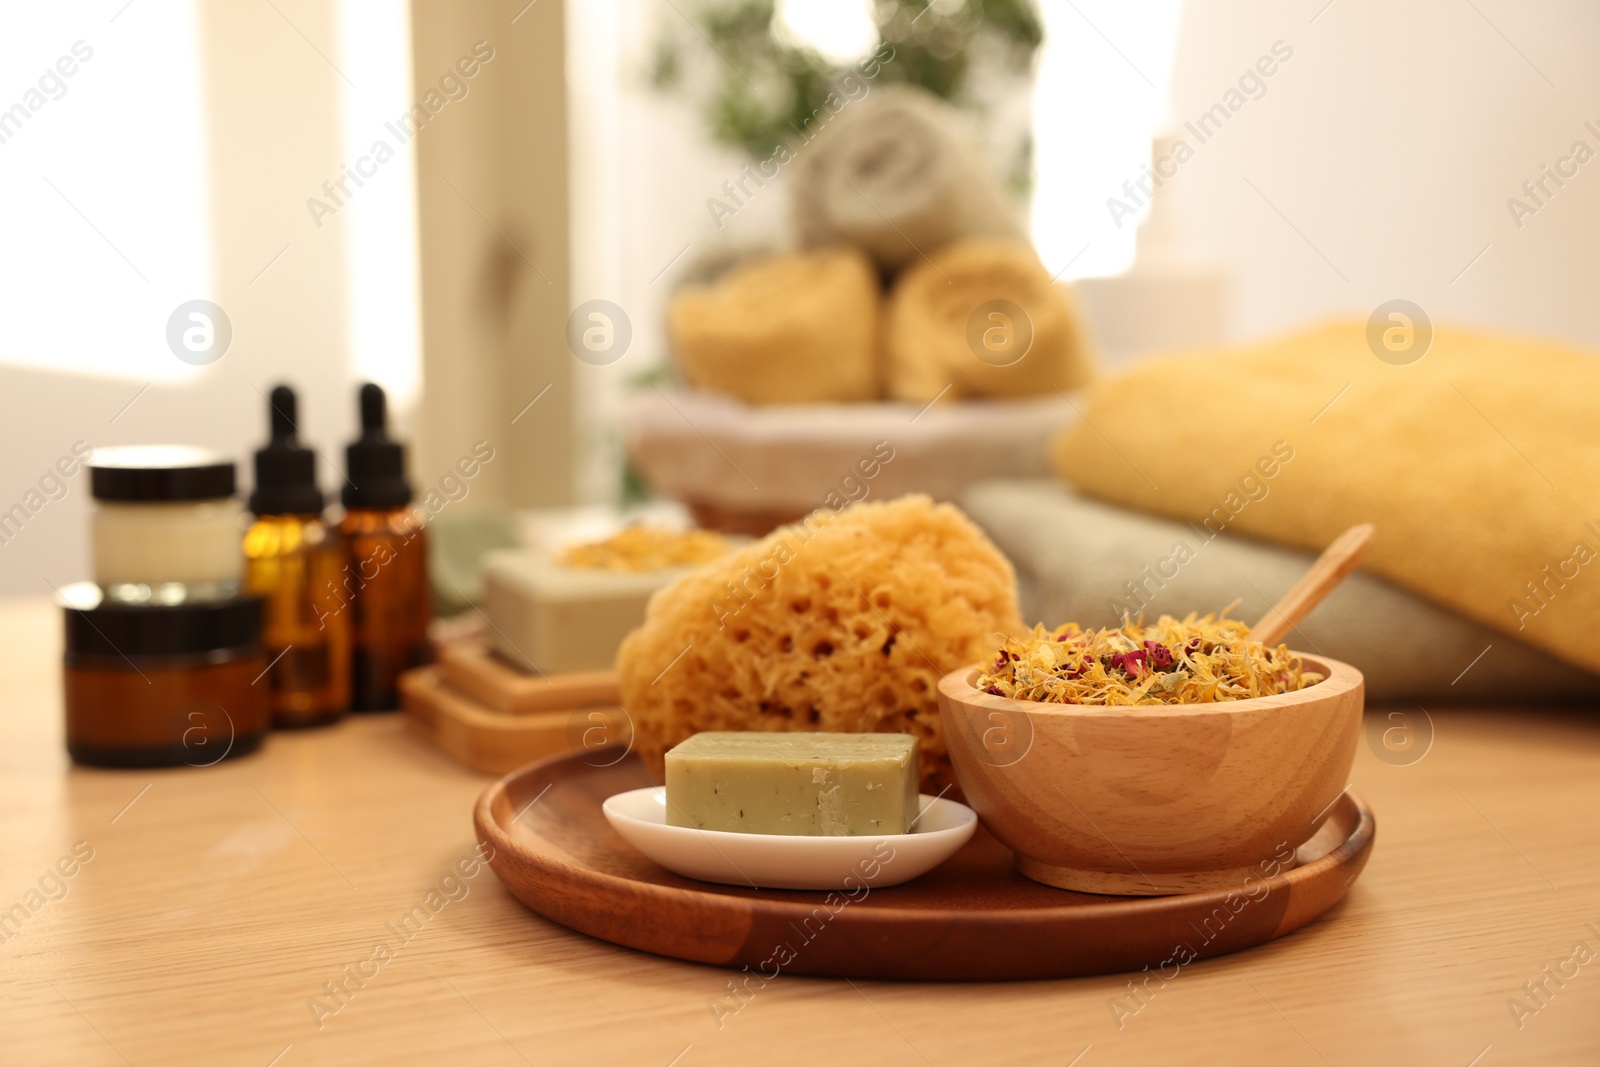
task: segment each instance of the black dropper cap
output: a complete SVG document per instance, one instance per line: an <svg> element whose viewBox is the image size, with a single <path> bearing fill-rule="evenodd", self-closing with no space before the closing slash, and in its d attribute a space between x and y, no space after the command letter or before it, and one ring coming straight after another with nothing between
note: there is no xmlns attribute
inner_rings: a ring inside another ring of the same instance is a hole
<svg viewBox="0 0 1600 1067"><path fill-rule="evenodd" d="M346 508L389 509L403 507L412 500L412 490L404 475L404 446L390 438L386 431L386 399L383 390L376 384L366 383L360 389L361 436L347 447L347 480L342 491L342 502Z"/></svg>
<svg viewBox="0 0 1600 1067"><path fill-rule="evenodd" d="M249 499L249 507L255 515L321 515L325 497L316 485L315 453L301 442L297 434L297 401L295 392L284 384L273 389L269 398L270 439L267 445L254 453L255 487Z"/></svg>

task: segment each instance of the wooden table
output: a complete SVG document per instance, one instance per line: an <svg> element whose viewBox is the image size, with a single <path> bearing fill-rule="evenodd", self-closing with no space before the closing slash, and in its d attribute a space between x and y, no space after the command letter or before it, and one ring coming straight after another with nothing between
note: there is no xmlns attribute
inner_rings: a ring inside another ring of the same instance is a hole
<svg viewBox="0 0 1600 1067"><path fill-rule="evenodd" d="M459 859L472 857L471 804L488 783L415 742L396 715L363 716L322 732L274 735L260 754L205 769L115 772L72 767L63 751L59 705L59 619L42 603L0 603L0 654L7 693L0 722L0 911L22 901L73 847L93 855L13 934L0 947L0 1063L271 1065L396 1062L679 1065L813 1063L1098 1065L1145 1063L1495 1065L1600 1063L1600 720L1590 710L1431 711L1436 737L1420 762L1392 766L1362 747L1353 782L1378 813L1378 841L1369 866L1344 903L1318 923L1263 948L1188 966L1118 1027L1111 1004L1126 993L1127 976L991 985L892 984L781 977L718 1028L709 1002L726 995L727 972L633 953L553 926L512 900L488 870L446 884ZM1518 1023L1507 1004L1562 964L1582 940L1597 954ZM439 910L373 975L372 946L433 890ZM357 965L370 976L335 1013L307 1006Z"/></svg>

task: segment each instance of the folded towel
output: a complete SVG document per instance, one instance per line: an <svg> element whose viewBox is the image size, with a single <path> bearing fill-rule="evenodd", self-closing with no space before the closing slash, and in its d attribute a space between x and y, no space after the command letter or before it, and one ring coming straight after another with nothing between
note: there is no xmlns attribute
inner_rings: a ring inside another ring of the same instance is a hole
<svg viewBox="0 0 1600 1067"><path fill-rule="evenodd" d="M1232 614L1253 623L1311 565L1312 554L1137 513L1078 496L1057 481L1009 480L986 481L967 488L958 501L1015 564L1024 621L1055 625L1069 620L1092 626L1115 625L1124 613L1147 617L1217 611L1239 597L1243 602ZM1357 571L1336 589L1286 639L1292 647L1350 662L1364 672L1369 698L1375 701L1452 701L1600 696L1600 677L1567 665L1534 648L1430 604L1378 578Z"/></svg>
<svg viewBox="0 0 1600 1067"><path fill-rule="evenodd" d="M1029 244L967 239L953 243L908 266L894 285L887 317L886 343L888 392L893 398L923 403L977 396L1004 397L1058 393L1081 385L1089 380L1091 363L1067 287L1055 285Z"/></svg>
<svg viewBox="0 0 1600 1067"><path fill-rule="evenodd" d="M1380 359L1381 337L1369 342L1365 324L1349 321L1255 346L1151 361L1093 391L1083 421L1062 433L1055 455L1059 471L1083 492L1138 509L1316 551L1354 522L1374 522L1379 534L1364 563L1369 570L1433 602L1590 670L1600 670L1600 561L1600 437L1595 434L1600 358L1575 348L1466 331L1435 329L1425 356L1401 366Z"/></svg>
<svg viewBox="0 0 1600 1067"><path fill-rule="evenodd" d="M735 265L709 286L688 285L673 293L668 311L668 329L677 362L687 381L702 389L727 394L753 404L806 403L873 400L879 391L876 361L881 293L878 277L866 257L853 249L833 249L758 258Z"/></svg>
<svg viewBox="0 0 1600 1067"><path fill-rule="evenodd" d="M812 141L796 149L793 213L797 236L804 245L850 244L866 250L885 270L892 271L961 237L986 237L1021 240L1024 236L997 183L962 144L952 106L918 87L885 85L839 112Z"/></svg>

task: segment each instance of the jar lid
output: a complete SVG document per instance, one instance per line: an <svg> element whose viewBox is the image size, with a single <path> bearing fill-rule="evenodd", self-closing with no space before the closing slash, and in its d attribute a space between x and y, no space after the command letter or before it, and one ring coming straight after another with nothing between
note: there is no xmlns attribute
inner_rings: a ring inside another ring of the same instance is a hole
<svg viewBox="0 0 1600 1067"><path fill-rule="evenodd" d="M67 655L86 654L132 657L202 654L261 643L263 600L253 595L165 604L130 604L107 599L95 583L80 582L61 588L58 601L64 610L66 638L65 645Z"/></svg>
<svg viewBox="0 0 1600 1067"><path fill-rule="evenodd" d="M164 502L205 500L229 497L235 493L235 463L226 456L191 446L173 445L139 445L93 449L87 464L91 471L91 493L95 499L124 502Z"/></svg>

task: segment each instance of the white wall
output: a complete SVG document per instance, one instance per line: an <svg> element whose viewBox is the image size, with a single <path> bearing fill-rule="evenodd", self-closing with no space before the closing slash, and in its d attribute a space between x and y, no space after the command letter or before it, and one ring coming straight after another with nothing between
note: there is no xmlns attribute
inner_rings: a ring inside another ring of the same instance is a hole
<svg viewBox="0 0 1600 1067"><path fill-rule="evenodd" d="M1505 201L1580 138L1600 153L1600 137L1582 127L1587 119L1600 128L1600 70L1592 58L1600 33L1600 6L1578 0L1545 3L1352 0L1325 0L1188 0L1183 14L1174 73L1174 111L1188 119L1211 105L1277 39L1290 44L1295 54L1270 81L1267 95L1241 109L1166 188L1176 198L1195 249L1230 264L1238 286L1237 332L1247 336L1282 330L1334 312L1364 316L1391 297L1415 300L1438 322L1473 323L1600 344L1600 303L1593 298L1600 275L1600 158L1588 164L1536 215L1515 226Z"/></svg>

